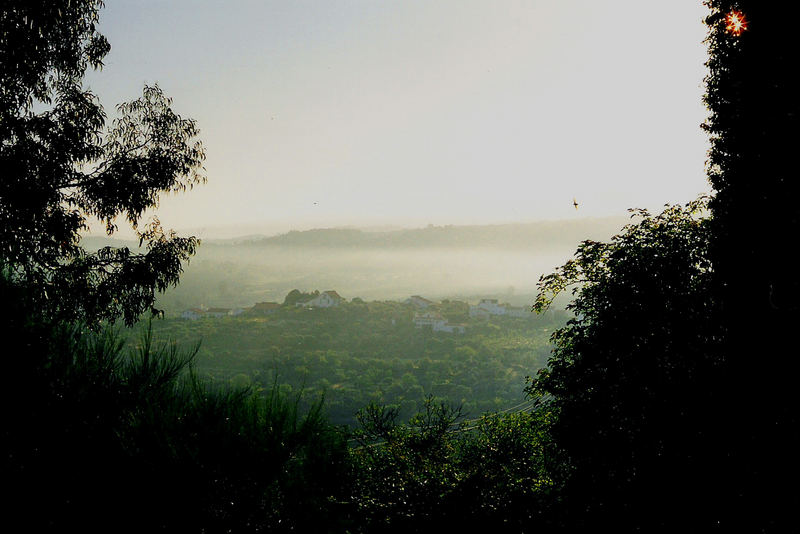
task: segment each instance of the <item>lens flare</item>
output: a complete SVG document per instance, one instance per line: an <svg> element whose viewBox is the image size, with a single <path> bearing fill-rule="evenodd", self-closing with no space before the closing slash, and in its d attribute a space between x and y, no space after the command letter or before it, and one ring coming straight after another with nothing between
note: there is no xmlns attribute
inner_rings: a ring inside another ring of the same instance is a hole
<svg viewBox="0 0 800 534"><path fill-rule="evenodd" d="M739 11L732 11L727 14L725 19L726 23L726 31L735 36L741 35L743 31L748 30L747 26L748 22L745 18L743 13Z"/></svg>

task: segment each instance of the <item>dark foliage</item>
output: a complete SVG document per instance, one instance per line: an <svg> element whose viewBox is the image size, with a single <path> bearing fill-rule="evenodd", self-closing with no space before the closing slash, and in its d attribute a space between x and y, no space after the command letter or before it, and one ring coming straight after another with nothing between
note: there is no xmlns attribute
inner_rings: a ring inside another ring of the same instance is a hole
<svg viewBox="0 0 800 534"><path fill-rule="evenodd" d="M543 310L556 294L577 283L576 298L570 306L576 317L552 336L556 347L548 367L530 384L529 393L540 396L554 414L549 430L555 442L569 460L564 490L566 527L613 527L617 531L673 531L677 529L710 529L718 524L720 505L711 489L719 485L716 452L709 437L719 433L715 423L716 392L711 386L721 365L717 347L720 339L719 314L712 292L713 274L708 256L710 221L699 213L705 203L698 201L683 208L674 206L655 216L640 211L641 222L629 225L609 243L583 242L573 260L540 281L541 292L535 306Z"/></svg>
<svg viewBox="0 0 800 534"><path fill-rule="evenodd" d="M297 289L292 289L286 296L283 303L283 306L294 306L298 303L307 301L312 299L320 295L318 290L311 292L302 292Z"/></svg>
<svg viewBox="0 0 800 534"><path fill-rule="evenodd" d="M553 310L543 315L529 314L525 317L469 318L467 303L451 301L435 307L450 321L467 324L464 335L414 327L414 306L395 302L370 301L361 303L343 303L332 309L310 309L288 306L264 315L245 312L242 316L195 320L165 319L154 322L153 329L159 337L173 339L184 346L202 338L202 344L195 362L198 373L220 383L251 384L256 391L269 391L275 381L287 392L302 386L312 399L324 393L327 414L333 423L356 427L355 413L371 402L396 406L400 409L399 421L405 421L414 414L427 393L461 406L468 417L508 408L523 400L524 378L546 364L550 351L549 334L566 322L567 314L561 310Z"/></svg>
<svg viewBox="0 0 800 534"><path fill-rule="evenodd" d="M553 525L550 502L553 482L549 475L547 444L541 429L544 413L519 412L502 414L488 414L476 420L466 421L461 418L460 410L429 398L420 412L406 424L396 424L397 412L388 407L369 405L358 414L363 428L355 434L359 445L353 450L354 482L354 507L357 519L353 530L359 532L447 532L451 531L494 532L544 531Z"/></svg>
<svg viewBox="0 0 800 534"><path fill-rule="evenodd" d="M711 204L714 216L711 255L716 270L726 335L725 351L729 365L718 386L725 389L729 404L737 408L727 414L728 444L719 452L730 459L729 470L738 474L729 489L732 508L744 509L753 529L781 532L796 528L795 519L788 514L800 505L800 493L794 484L800 472L797 450L800 445L800 422L794 384L800 368L794 355L792 334L800 318L800 282L791 253L793 237L800 231L800 208L796 202L800 188L795 152L800 136L800 80L796 74L800 48L791 6L774 2L710 0L712 12L707 21L710 31L706 103L711 111L705 127L710 136L709 179L717 192ZM726 28L726 18L737 12L746 22L746 28L738 35Z"/></svg>
<svg viewBox="0 0 800 534"><path fill-rule="evenodd" d="M140 246L146 243L146 252L107 247L90 255L79 244L79 231L86 229L89 217L104 221L109 236L117 230L116 219L121 216L136 229L144 211L157 206L160 193L182 191L204 181L201 165L205 157L195 122L173 113L169 100L157 86L145 87L142 98L117 106L118 117L106 131L106 115L96 96L82 87L82 79L88 68L99 68L111 45L96 29L101 0L11 0L3 2L0 14L0 184L0 259L16 283L28 286L26 297L49 316L90 321L124 319L129 324L153 305L155 293L177 283L182 263L194 253L198 240L164 232L155 218L139 231Z"/></svg>
<svg viewBox="0 0 800 534"><path fill-rule="evenodd" d="M194 352L182 352L173 344L155 344L146 330L134 351L123 352L123 340L112 332L89 333L78 327L55 326L26 313L15 303L24 302L17 288L2 280L2 335L18 340L19 350L4 361L5 384L0 393L2 427L2 456L3 516L8 525L24 525L26 531L201 532L312 531L341 530L342 502L349 486L346 441L340 432L329 425L323 415L321 398L305 414L298 411L300 399L281 396L276 389L265 400L244 389L218 389L201 382L187 369Z"/></svg>
<svg viewBox="0 0 800 534"><path fill-rule="evenodd" d="M711 138L708 174L716 194L710 202L711 218L699 219L676 207L628 228L610 243L585 242L574 259L553 275L543 278L537 308L545 307L552 296L574 283L582 284L572 308L577 318L553 337L556 347L549 370L542 372L529 388L554 410L550 434L569 459L569 473L561 490L568 529L613 527L617 531L737 531L782 532L791 530L800 496L793 483L800 471L796 453L800 437L793 383L799 367L786 350L798 318L798 282L786 239L798 231L800 212L794 202L799 188L792 153L797 140L799 84L793 71L799 52L791 15L774 4L752 1L710 1L707 103L711 113L705 127ZM738 28L732 23L734 17L745 24Z"/></svg>

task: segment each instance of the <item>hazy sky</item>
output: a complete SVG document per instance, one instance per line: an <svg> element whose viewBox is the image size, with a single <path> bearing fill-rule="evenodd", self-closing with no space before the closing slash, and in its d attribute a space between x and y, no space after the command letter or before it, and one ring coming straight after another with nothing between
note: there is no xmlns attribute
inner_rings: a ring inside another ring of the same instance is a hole
<svg viewBox="0 0 800 534"><path fill-rule="evenodd" d="M701 0L539 0L254 1L235 0L106 0L100 27L113 45L104 69L86 80L112 114L114 104L140 96L143 84L157 82L173 100L177 113L197 119L207 151L208 185L164 200L158 214L167 226L213 235L347 225L479 224L624 214L628 207L658 208L667 202L685 202L710 189L703 174L707 142L699 126L706 116L701 100L705 53Z"/></svg>

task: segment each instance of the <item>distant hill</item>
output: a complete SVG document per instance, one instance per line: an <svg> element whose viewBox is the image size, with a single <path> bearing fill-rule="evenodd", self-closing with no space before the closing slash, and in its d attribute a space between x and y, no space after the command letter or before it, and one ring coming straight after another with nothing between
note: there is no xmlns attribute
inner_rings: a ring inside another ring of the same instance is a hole
<svg viewBox="0 0 800 534"><path fill-rule="evenodd" d="M378 232L363 231L356 229L316 229L305 231L292 231L280 235L244 242L240 240L239 244L264 247L320 247L343 248L394 248L398 249L415 248L492 248L515 249L525 248L546 249L573 247L585 239L607 240L630 221L625 217L606 217L581 219L566 221L552 221L518 224L459 226L451 225Z"/></svg>
<svg viewBox="0 0 800 534"><path fill-rule="evenodd" d="M618 233L631 220L623 217L515 224L458 226L433 226L415 229L385 229L378 231L345 228L296 231L270 237L261 236L203 240L195 256L185 263L180 285L159 296L157 305L175 316L186 309L204 304L213 307L244 307L266 301L282 301L290 290L334 289L347 298L358 297L371 300L401 300L419 294L431 299L456 298L464 300L483 298L501 298L516 305L530 305L535 297L537 280L571 258L581 241L588 239L603 241ZM105 246L137 248L138 241L110 239L104 236L84 237L84 246L91 251Z"/></svg>
<svg viewBox="0 0 800 534"><path fill-rule="evenodd" d="M461 225L429 226L424 228L381 231L371 231L348 228L325 228L290 232L268 237L252 235L225 239L203 239L203 247L240 247L333 248L367 249L382 248L390 249L465 248L526 249L549 250L574 247L583 240L607 240L630 221L629 217L613 217L491 225ZM97 236L83 237L83 245L90 251L106 246L138 248L138 242Z"/></svg>
<svg viewBox="0 0 800 534"><path fill-rule="evenodd" d="M606 217L558 221L489 225L462 225L429 226L424 228L381 231L371 231L348 228L325 228L290 232L268 237L252 235L225 239L203 239L201 249L221 247L264 248L279 247L283 248L380 249L481 248L516 250L554 250L568 247L573 249L583 240L607 240L631 220L626 217ZM83 246L89 250L96 250L105 246L138 248L138 241L122 240L98 236L83 237Z"/></svg>

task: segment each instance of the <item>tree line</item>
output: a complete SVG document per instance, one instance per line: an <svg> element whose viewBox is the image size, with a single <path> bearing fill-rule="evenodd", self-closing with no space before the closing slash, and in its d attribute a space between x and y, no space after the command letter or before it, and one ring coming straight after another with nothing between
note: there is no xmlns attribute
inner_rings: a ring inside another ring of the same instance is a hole
<svg viewBox="0 0 800 534"><path fill-rule="evenodd" d="M286 393L302 391L308 402L324 395L326 412L332 423L356 427L355 412L371 402L399 407L402 421L411 417L429 394L449 403L461 405L465 413L473 416L510 407L524 401L524 379L546 364L550 350L549 335L566 322L567 312L554 310L546 314L521 318L469 319L467 303L449 300L437 307L448 320L466 324L466 332L462 334L432 332L430 327L416 328L413 320L415 309L412 305L388 301L356 301L333 308L309 310L292 306L300 293L292 291L285 297L288 304L267 314L246 312L240 316L207 321L161 320L151 324L155 335L187 347L200 340L200 346L194 364L198 373L219 383L253 387L254 392L268 393L276 384ZM135 343L137 326L128 333L128 339Z"/></svg>

